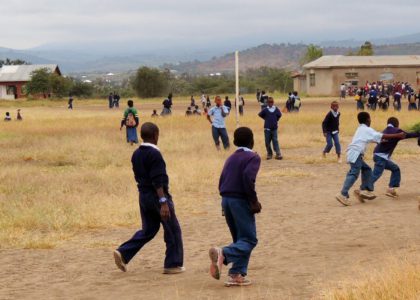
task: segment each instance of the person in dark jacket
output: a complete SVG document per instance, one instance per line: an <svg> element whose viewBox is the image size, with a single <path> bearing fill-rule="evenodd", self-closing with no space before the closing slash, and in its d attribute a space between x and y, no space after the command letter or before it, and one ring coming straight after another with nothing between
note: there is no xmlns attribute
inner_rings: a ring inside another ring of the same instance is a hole
<svg viewBox="0 0 420 300"><path fill-rule="evenodd" d="M338 162L341 162L341 147L339 139L339 125L340 119L339 104L336 100L331 103L331 110L326 116L322 123L322 127L323 133L327 143L323 151L323 156L326 157L326 154L330 152L333 146L333 141L337 156Z"/></svg>
<svg viewBox="0 0 420 300"><path fill-rule="evenodd" d="M274 99L270 96L267 103L268 107L264 109L258 114L264 121L264 128L265 144L267 152L267 160L272 159L273 155L273 151L271 147L271 142L273 145L274 151L276 154L275 159L280 160L283 158L280 149L278 141L278 122L281 118L282 114L278 108L274 104Z"/></svg>
<svg viewBox="0 0 420 300"><path fill-rule="evenodd" d="M224 166L219 182L219 190L222 197L222 207L226 221L232 235L233 243L223 248L213 247L209 250L209 254L211 262L210 269L210 273L212 277L219 280L221 276L222 264L227 265L232 263L228 279L225 283L226 286L241 286L250 285L251 283L247 278L248 265L251 253L253 249L257 244L255 214L261 212L261 205L258 199L255 189L255 184L261 161L260 157L252 150L254 143L252 130L246 127L240 127L234 133L234 144L239 148L227 160Z"/></svg>
<svg viewBox="0 0 420 300"><path fill-rule="evenodd" d="M109 107L111 110L113 107L113 93L110 93L108 97Z"/></svg>
<svg viewBox="0 0 420 300"><path fill-rule="evenodd" d="M170 93L166 99L162 102L163 108L162 113L161 111L161 116L168 116L172 114L172 110L171 109L173 104L172 99L172 93Z"/></svg>
<svg viewBox="0 0 420 300"><path fill-rule="evenodd" d="M225 96L225 100L223 105L227 107L230 113L232 106L232 105L231 101L230 101L228 96Z"/></svg>
<svg viewBox="0 0 420 300"><path fill-rule="evenodd" d="M401 177L401 172L399 166L390 159L394 151L398 144L402 139L397 139L395 138L393 139L384 140L375 147L374 152L374 156L373 158L375 163L372 178L372 182L375 183L382 175L385 169L391 171L391 176L389 184L386 195L394 198L398 196L396 189L400 187ZM394 117L390 117L387 122L387 126L383 132L385 134L395 134L405 132L399 128L399 120ZM411 132L413 133L406 133L405 139L412 138L419 138L419 144L420 142L420 133Z"/></svg>
<svg viewBox="0 0 420 300"><path fill-rule="evenodd" d="M142 229L136 232L132 238L121 245L118 249L114 251L114 257L115 263L119 269L126 273L127 265L142 247L155 237L159 230L162 223L164 231L164 238L166 245L166 254L163 272L165 274L175 274L184 272L183 261L183 245L181 229L175 213L174 203L169 192L169 178L166 171L166 165L161 153L157 146L159 137L159 129L155 124L147 122L142 125L141 130L141 136L143 142L138 149L134 152L131 160L135 179L137 183L139 194L140 211L142 222Z"/></svg>

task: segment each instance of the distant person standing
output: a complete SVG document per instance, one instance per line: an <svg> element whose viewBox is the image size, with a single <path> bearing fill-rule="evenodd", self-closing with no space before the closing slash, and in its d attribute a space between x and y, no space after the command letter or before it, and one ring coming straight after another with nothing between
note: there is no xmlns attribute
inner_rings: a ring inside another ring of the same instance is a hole
<svg viewBox="0 0 420 300"><path fill-rule="evenodd" d="M343 82L340 86L340 100L345 100L346 96L346 86Z"/></svg>
<svg viewBox="0 0 420 300"><path fill-rule="evenodd" d="M173 104L172 99L172 93L170 93L166 99L162 102L163 108L162 112L161 113L162 116L166 116L171 115L172 111L171 110Z"/></svg>
<svg viewBox="0 0 420 300"><path fill-rule="evenodd" d="M336 100L331 103L331 109L328 113L324 119L322 123L322 127L323 133L327 143L323 151L323 156L326 157L326 154L330 152L333 146L333 141L337 156L338 162L341 163L341 147L339 139L339 123L340 119L339 104Z"/></svg>
<svg viewBox="0 0 420 300"><path fill-rule="evenodd" d="M402 96L401 92L397 91L396 91L393 96L394 100L393 107L394 105L394 110L399 111L401 110L401 98Z"/></svg>
<svg viewBox="0 0 420 300"><path fill-rule="evenodd" d="M183 264L183 242L181 229L175 213L174 205L171 194L169 192L169 178L166 169L166 164L160 150L157 146L159 138L159 129L154 123L144 123L141 128L141 137L143 141L139 148L133 153L131 161L133 170L139 193L139 197L140 213L142 221L142 229L136 232L132 238L121 245L113 253L116 266L123 272L127 272L127 265L138 252L150 241L155 237L159 230L161 223L164 230L164 239L166 246L163 274L178 274L185 271Z"/></svg>
<svg viewBox="0 0 420 300"><path fill-rule="evenodd" d="M211 107L211 101L209 96L207 94L206 103L206 107L209 108Z"/></svg>
<svg viewBox="0 0 420 300"><path fill-rule="evenodd" d="M113 105L117 108L119 108L120 95L118 93L114 95L114 103Z"/></svg>
<svg viewBox="0 0 420 300"><path fill-rule="evenodd" d="M256 96L257 103L260 103L261 93L259 89L257 89Z"/></svg>
<svg viewBox="0 0 420 300"><path fill-rule="evenodd" d="M200 98L203 109L206 107L206 101L207 99L205 94L204 93L203 91L202 94Z"/></svg>
<svg viewBox="0 0 420 300"><path fill-rule="evenodd" d="M372 85L372 87L369 93L368 104L369 102L369 109L375 111L377 107L378 97L378 93L374 87Z"/></svg>
<svg viewBox="0 0 420 300"><path fill-rule="evenodd" d="M302 104L301 101L300 97L298 96L298 92L296 91L294 92L293 93L293 110L297 112L299 112Z"/></svg>
<svg viewBox="0 0 420 300"><path fill-rule="evenodd" d="M244 111L245 101L243 97L240 95L239 96L239 113L242 117L244 113ZM235 99L235 107L237 103Z"/></svg>
<svg viewBox="0 0 420 300"><path fill-rule="evenodd" d="M68 109L71 109L72 111L73 107L73 97L70 93L68 103Z"/></svg>
<svg viewBox="0 0 420 300"><path fill-rule="evenodd" d="M138 126L139 122L138 111L134 108L134 104L132 100L128 100L127 104L128 108L124 111L122 122L121 120L120 130L122 130L123 126L126 126L126 133L127 143L130 143L131 145L136 144L138 143L137 130L136 130Z"/></svg>
<svg viewBox="0 0 420 300"><path fill-rule="evenodd" d="M225 150L230 147L229 138L226 128L225 122L225 118L228 116L229 112L228 108L226 106L222 105L222 101L220 96L215 96L215 106L210 109L207 114L207 118L212 126L212 134L217 150L220 150L220 139L222 140L223 146Z"/></svg>
<svg viewBox="0 0 420 300"><path fill-rule="evenodd" d="M268 99L268 107L264 109L258 114L264 121L264 130L265 144L267 152L267 160L271 160L273 156L273 151L270 144L273 144L274 151L276 154L275 159L279 160L283 159L280 149L278 141L278 122L282 115L281 111L274 105L274 100L271 96Z"/></svg>
<svg viewBox="0 0 420 300"><path fill-rule="evenodd" d="M224 107L225 105L228 109L230 113L232 106L232 105L231 101L230 101L228 96L225 96Z"/></svg>
<svg viewBox="0 0 420 300"><path fill-rule="evenodd" d="M268 98L268 94L267 96L264 90L262 90L260 97L260 102L259 102L261 109L262 110L266 108L267 106Z"/></svg>
<svg viewBox="0 0 420 300"><path fill-rule="evenodd" d="M191 95L190 102L190 107L195 107L195 100L193 95Z"/></svg>
<svg viewBox="0 0 420 300"><path fill-rule="evenodd" d="M113 107L113 93L110 93L108 97L109 104L109 108L112 109Z"/></svg>
<svg viewBox="0 0 420 300"><path fill-rule="evenodd" d="M17 112L17 121L22 121L23 120L22 116L20 112L21 112L21 109L18 109Z"/></svg>

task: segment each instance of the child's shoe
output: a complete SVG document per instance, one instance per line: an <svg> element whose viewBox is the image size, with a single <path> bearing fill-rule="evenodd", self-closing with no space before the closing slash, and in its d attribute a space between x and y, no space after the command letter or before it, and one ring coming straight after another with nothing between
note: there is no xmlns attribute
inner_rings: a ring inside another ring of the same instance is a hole
<svg viewBox="0 0 420 300"><path fill-rule="evenodd" d="M272 159L272 155L267 155L267 158L265 159L270 160Z"/></svg>
<svg viewBox="0 0 420 300"><path fill-rule="evenodd" d="M376 196L373 192L365 190L361 190L363 191L360 191L360 195L363 199L372 200L376 198Z"/></svg>
<svg viewBox="0 0 420 300"><path fill-rule="evenodd" d="M362 203L363 203L365 202L363 197L361 196L360 191L361 190L354 190L354 194L358 200Z"/></svg>
<svg viewBox="0 0 420 300"><path fill-rule="evenodd" d="M388 188L386 194L388 196L392 198L397 198L398 196L398 194L395 188Z"/></svg>
<svg viewBox="0 0 420 300"><path fill-rule="evenodd" d="M231 274L230 276L229 274L228 280L224 283L226 287L237 286L248 286L252 284L252 282L244 276L240 274Z"/></svg>
<svg viewBox="0 0 420 300"><path fill-rule="evenodd" d="M166 268L164 268L163 273L164 274L177 274L185 272L185 267L181 266L180 267Z"/></svg>
<svg viewBox="0 0 420 300"><path fill-rule="evenodd" d="M335 198L336 198L336 200L345 206L351 206L351 200L347 197L341 194L341 192L337 194Z"/></svg>
<svg viewBox="0 0 420 300"><path fill-rule="evenodd" d="M209 256L211 261L210 270L210 275L214 278L218 280L220 279L222 266L223 264L224 258L222 249L218 247L212 247L209 251Z"/></svg>
<svg viewBox="0 0 420 300"><path fill-rule="evenodd" d="M114 254L114 258L116 266L122 271L125 272L127 271L126 263L125 263L123 258L121 254L118 250L116 250L112 253Z"/></svg>
<svg viewBox="0 0 420 300"><path fill-rule="evenodd" d="M284 158L279 154L275 156L275 159L277 160L281 160Z"/></svg>

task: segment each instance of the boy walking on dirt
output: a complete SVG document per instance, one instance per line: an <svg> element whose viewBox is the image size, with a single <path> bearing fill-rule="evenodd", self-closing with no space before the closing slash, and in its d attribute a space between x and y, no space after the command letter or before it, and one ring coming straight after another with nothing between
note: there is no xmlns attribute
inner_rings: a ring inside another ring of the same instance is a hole
<svg viewBox="0 0 420 300"><path fill-rule="evenodd" d="M376 143L380 143L382 139L405 138L405 133L403 132L396 134L384 134L376 131L370 127L371 121L369 113L365 112L360 112L358 115L359 126L355 134L351 143L347 149L347 161L350 165L350 169L344 182L341 192L336 195L336 200L345 206L351 206L351 201L349 198L349 191L356 181L361 171L362 174L362 182L359 190L355 190L355 194L359 201L364 202L365 199L372 200L376 198L373 192L372 170L364 161L363 157L368 144L373 142Z"/></svg>
<svg viewBox="0 0 420 300"><path fill-rule="evenodd" d="M175 274L184 272L183 261L183 245L181 229L175 214L174 204L171 196L169 192L169 180L166 170L166 165L158 147L159 131L158 127L154 124L149 122L143 124L141 128L141 137L144 141L137 150L133 153L132 160L132 164L135 177L139 191L140 212L142 220L142 229L136 232L132 238L120 246L114 253L115 263L119 269L126 273L127 265L130 261L143 246L155 237L160 228L161 223L164 230L164 238L166 245L166 254L163 272L165 274Z"/></svg>
<svg viewBox="0 0 420 300"><path fill-rule="evenodd" d="M281 154L279 145L278 140L278 122L281 118L282 114L278 108L274 104L274 99L269 96L267 104L269 105L258 114L264 121L264 130L265 142L267 153L267 160L272 159L273 155L273 151L271 147L271 142L273 145L273 147L276 154L275 159L280 160L283 158Z"/></svg>
<svg viewBox="0 0 420 300"><path fill-rule="evenodd" d="M333 140L334 142L335 149L337 156L338 162L341 163L341 147L339 139L339 122L340 118L339 105L337 101L333 101L331 104L331 110L326 116L322 123L322 127L323 133L326 139L326 145L323 151L323 156L326 157L326 154L330 152L333 146Z"/></svg>
<svg viewBox="0 0 420 300"><path fill-rule="evenodd" d="M253 134L250 128L242 127L236 130L234 134L234 144L238 147L237 151L228 158L224 166L219 182L219 190L222 197L222 206L225 218L233 239L233 243L223 248L214 247L209 250L209 254L211 262L210 273L213 278L220 280L222 265L232 264L225 286L243 286L250 285L251 281L247 279L247 272L250 256L253 249L257 244L255 214L261 212L261 204L259 203L255 188L256 177L260 167L261 159L252 149L254 144Z"/></svg>
<svg viewBox="0 0 420 300"><path fill-rule="evenodd" d="M386 195L395 199L398 195L396 189L400 187L401 177L401 172L399 166L390 159L392 155L399 142L402 138L396 138L383 141L375 147L374 152L374 156L373 158L375 163L373 171L373 179L372 177L373 184L380 178L385 170L391 171L391 176L389 184ZM388 119L386 129L382 132L385 134L393 134L404 133L404 131L399 128L399 121L396 117L392 117ZM416 138L420 137L420 133L416 133L406 133L406 139L411 138Z"/></svg>

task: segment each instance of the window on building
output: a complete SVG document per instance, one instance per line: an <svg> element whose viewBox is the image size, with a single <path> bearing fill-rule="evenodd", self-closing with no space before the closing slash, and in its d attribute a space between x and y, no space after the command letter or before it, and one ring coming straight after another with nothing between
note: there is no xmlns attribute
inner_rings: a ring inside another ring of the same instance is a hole
<svg viewBox="0 0 420 300"><path fill-rule="evenodd" d="M8 85L6 88L7 95L15 95L16 93L16 86L14 86Z"/></svg>
<svg viewBox="0 0 420 300"><path fill-rule="evenodd" d="M358 73L354 72L347 72L349 73L345 73L345 77L348 79L357 79L358 77Z"/></svg>
<svg viewBox="0 0 420 300"><path fill-rule="evenodd" d="M309 75L310 79L309 77L310 81L310 86L313 87L316 85L315 75L314 73Z"/></svg>

